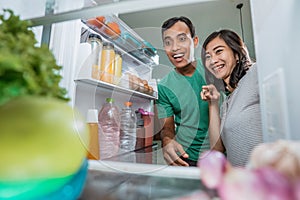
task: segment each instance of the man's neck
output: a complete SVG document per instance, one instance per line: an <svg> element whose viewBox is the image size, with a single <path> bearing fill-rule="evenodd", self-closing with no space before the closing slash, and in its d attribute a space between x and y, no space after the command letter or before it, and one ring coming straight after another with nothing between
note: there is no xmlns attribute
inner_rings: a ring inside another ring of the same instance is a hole
<svg viewBox="0 0 300 200"><path fill-rule="evenodd" d="M194 61L190 63L184 67L180 68L176 68L177 73L178 73L185 76L191 76L193 75L196 68L196 63L197 65L196 61Z"/></svg>

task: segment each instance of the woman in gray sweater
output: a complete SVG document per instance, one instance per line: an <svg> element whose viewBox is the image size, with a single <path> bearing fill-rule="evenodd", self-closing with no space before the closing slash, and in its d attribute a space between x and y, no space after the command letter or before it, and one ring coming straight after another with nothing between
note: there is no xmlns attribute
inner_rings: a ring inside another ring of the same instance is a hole
<svg viewBox="0 0 300 200"><path fill-rule="evenodd" d="M260 104L258 82L256 65L252 63L248 55L248 52L241 38L234 32L230 30L220 30L209 35L203 44L203 48L201 53L202 61L206 69L206 78L208 85L202 87L201 96L202 99L209 102L210 123L209 124L209 133L211 149L217 150L222 152L226 152L228 161L234 166L245 166L254 147L262 142L262 130ZM220 98L225 92L226 96L221 107L219 106Z"/></svg>

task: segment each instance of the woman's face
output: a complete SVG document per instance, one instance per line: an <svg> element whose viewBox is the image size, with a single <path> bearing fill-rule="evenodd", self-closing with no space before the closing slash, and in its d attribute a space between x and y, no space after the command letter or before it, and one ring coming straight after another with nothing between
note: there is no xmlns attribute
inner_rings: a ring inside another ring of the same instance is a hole
<svg viewBox="0 0 300 200"><path fill-rule="evenodd" d="M238 60L238 56L233 54L234 53L230 47L226 44L224 40L219 37L216 37L207 44L206 49L205 62L205 66L215 77L219 79L223 79L228 86L229 83L230 75L236 65L236 64Z"/></svg>
<svg viewBox="0 0 300 200"><path fill-rule="evenodd" d="M191 63L194 59L194 49L197 45L198 41L198 37L191 38L191 34L189 29L188 27L184 22L178 21L173 26L163 32L163 40L164 48L169 59L176 68L181 68L186 66Z"/></svg>

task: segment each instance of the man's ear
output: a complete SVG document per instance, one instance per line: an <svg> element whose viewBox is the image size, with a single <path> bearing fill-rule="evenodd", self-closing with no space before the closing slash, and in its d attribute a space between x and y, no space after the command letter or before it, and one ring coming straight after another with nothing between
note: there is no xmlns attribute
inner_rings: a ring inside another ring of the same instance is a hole
<svg viewBox="0 0 300 200"><path fill-rule="evenodd" d="M199 40L198 36L194 36L193 40L194 44L194 48L196 48L198 46Z"/></svg>

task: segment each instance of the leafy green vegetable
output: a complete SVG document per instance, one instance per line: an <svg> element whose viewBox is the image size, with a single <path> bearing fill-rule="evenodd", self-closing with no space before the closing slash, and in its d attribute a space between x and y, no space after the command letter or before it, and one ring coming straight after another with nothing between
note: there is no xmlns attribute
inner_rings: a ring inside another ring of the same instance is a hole
<svg viewBox="0 0 300 200"><path fill-rule="evenodd" d="M66 96L67 90L58 86L62 78L60 74L59 74L62 67L57 65L53 55L46 45L41 45L41 47L36 46L37 42L35 38L34 33L30 30L31 22L27 20L21 20L19 16L14 15L13 11L5 8L3 14L0 15L0 93L0 106L16 97L29 95L40 96L48 96L58 98L58 99L69 100Z"/></svg>

